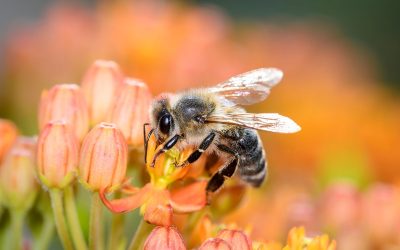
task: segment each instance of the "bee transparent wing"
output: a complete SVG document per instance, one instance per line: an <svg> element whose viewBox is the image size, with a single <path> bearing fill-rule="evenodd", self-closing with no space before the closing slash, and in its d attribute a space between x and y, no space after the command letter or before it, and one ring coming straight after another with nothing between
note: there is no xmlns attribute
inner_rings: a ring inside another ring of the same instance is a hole
<svg viewBox="0 0 400 250"><path fill-rule="evenodd" d="M207 122L229 124L238 125L244 127L260 130L281 133L294 133L299 131L302 129L294 121L287 117L280 115L276 113L259 113L255 114L251 113L234 113L230 114L220 114L210 115L206 120Z"/></svg>
<svg viewBox="0 0 400 250"><path fill-rule="evenodd" d="M232 77L226 81L208 89L210 91L219 95L234 104L243 105L249 105L263 101L269 94L272 87L279 83L283 76L283 72L281 70L274 68L260 68Z"/></svg>

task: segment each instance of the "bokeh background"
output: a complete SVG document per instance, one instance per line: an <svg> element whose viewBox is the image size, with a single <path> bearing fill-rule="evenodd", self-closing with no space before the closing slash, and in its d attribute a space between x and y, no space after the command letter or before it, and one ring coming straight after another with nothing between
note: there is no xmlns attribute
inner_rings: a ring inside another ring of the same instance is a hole
<svg viewBox="0 0 400 250"><path fill-rule="evenodd" d="M338 241L339 249L399 249L400 241L400 75L398 61L400 57L399 2L387 0L321 1L227 1L84 1L2 0L0 11L0 117L13 120L25 135L37 134L37 104L42 90L57 83L80 82L86 69L97 59L109 59L117 61L127 75L143 79L150 87L154 95L164 92L202 86L210 86L236 74L259 67L278 67L284 71L285 77L265 102L248 108L252 112L277 112L293 118L303 128L300 133L292 135L262 133L269 164L269 178L260 190L251 190L237 210L223 218L228 223L234 222L243 227L250 227L254 239L283 239L291 226L304 225L311 233L328 232Z"/></svg>

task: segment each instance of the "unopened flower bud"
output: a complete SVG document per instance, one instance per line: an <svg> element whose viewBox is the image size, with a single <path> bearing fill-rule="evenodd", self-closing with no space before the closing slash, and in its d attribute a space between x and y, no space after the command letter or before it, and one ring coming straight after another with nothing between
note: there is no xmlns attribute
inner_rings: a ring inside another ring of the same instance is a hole
<svg viewBox="0 0 400 250"><path fill-rule="evenodd" d="M89 127L88 114L88 107L79 86L75 84L60 84L54 86L48 91L43 92L41 98L39 109L39 127L41 131L45 127L47 123L53 120L64 120L70 125L78 139L82 140L84 136L87 132Z"/></svg>
<svg viewBox="0 0 400 250"><path fill-rule="evenodd" d="M28 210L32 205L36 196L38 188L38 184L36 180L34 171L35 167L34 160L34 152L28 148L19 147L17 143L9 152L6 156L3 163L0 167L0 187L2 203L10 209L21 210ZM34 140L30 140L34 144ZM30 148L34 148L33 144Z"/></svg>
<svg viewBox="0 0 400 250"><path fill-rule="evenodd" d="M223 229L225 230L221 230L218 234L217 237L224 240L229 244L230 244L232 250L251 250L252 248L252 244L250 238L243 232L239 230L235 230Z"/></svg>
<svg viewBox="0 0 400 250"><path fill-rule="evenodd" d="M76 173L78 160L78 150L79 144L71 129L65 121L54 121L47 124L43 129L38 139L37 160L39 178L44 185L50 188L63 188L69 184L73 179Z"/></svg>
<svg viewBox="0 0 400 250"><path fill-rule="evenodd" d="M10 121L4 119L0 119L0 162L1 164L3 158L14 142L15 141L18 134L18 131L15 125Z"/></svg>
<svg viewBox="0 0 400 250"><path fill-rule="evenodd" d="M120 186L124 180L127 166L127 159L128 151L127 144L120 130L113 123L101 123L94 127L85 137L81 148L80 155L79 173L80 181L89 189L95 192L105 189L111 191Z"/></svg>
<svg viewBox="0 0 400 250"><path fill-rule="evenodd" d="M113 61L97 60L88 70L81 84L89 107L89 113L91 124L96 124L105 121L112 107L114 99L123 83L124 78L122 72L117 64Z"/></svg>
<svg viewBox="0 0 400 250"><path fill-rule="evenodd" d="M149 121L149 110L151 103L152 97L148 87L145 83L131 78L126 78L122 87L120 93L112 110L110 120L111 122L115 123L124 135L128 143L133 146L138 146L143 144L143 124Z"/></svg>
<svg viewBox="0 0 400 250"><path fill-rule="evenodd" d="M200 246L199 250L232 250L231 246L224 240L223 239L215 238L211 238L206 241Z"/></svg>
<svg viewBox="0 0 400 250"><path fill-rule="evenodd" d="M158 250L162 249L169 250L185 250L186 248L183 239L181 235L175 227L163 227L157 226L159 227L154 228L150 235L148 237L144 245L144 250Z"/></svg>

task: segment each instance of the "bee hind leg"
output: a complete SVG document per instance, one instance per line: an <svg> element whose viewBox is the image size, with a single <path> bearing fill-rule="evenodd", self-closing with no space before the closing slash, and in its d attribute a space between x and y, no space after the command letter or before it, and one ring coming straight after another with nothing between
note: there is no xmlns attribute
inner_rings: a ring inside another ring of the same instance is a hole
<svg viewBox="0 0 400 250"><path fill-rule="evenodd" d="M213 193L219 189L224 183L226 178L228 178L232 177L236 170L238 165L239 159L239 158L238 154L233 151L233 150L226 146L221 144L217 145L218 149L222 151L233 155L233 159L227 164L216 172L211 178L208 183L206 188L207 196L207 201L209 204L210 193Z"/></svg>

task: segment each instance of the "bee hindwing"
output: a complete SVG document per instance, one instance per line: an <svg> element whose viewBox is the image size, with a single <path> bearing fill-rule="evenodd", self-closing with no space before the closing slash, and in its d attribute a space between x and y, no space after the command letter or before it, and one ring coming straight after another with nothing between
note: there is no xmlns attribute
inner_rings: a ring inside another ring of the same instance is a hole
<svg viewBox="0 0 400 250"><path fill-rule="evenodd" d="M256 113L258 114L250 113L234 113L230 114L215 114L208 116L206 122L216 123L231 124L238 125L244 127L260 130L281 133L293 133L297 132L301 129L294 121L287 117L280 115L276 113Z"/></svg>

